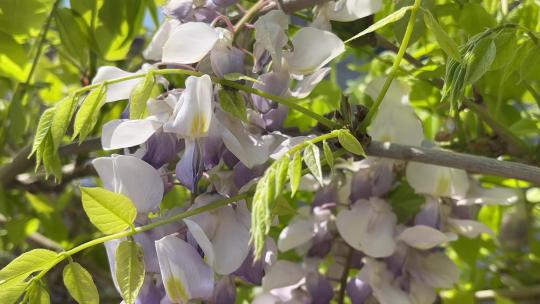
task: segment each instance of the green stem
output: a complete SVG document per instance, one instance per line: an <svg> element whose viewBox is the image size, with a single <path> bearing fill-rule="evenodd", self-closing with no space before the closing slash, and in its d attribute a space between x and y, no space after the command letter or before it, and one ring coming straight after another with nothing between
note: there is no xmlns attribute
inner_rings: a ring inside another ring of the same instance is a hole
<svg viewBox="0 0 540 304"><path fill-rule="evenodd" d="M344 131L346 129L339 129L337 130L333 130L332 132L325 134L322 135L309 140L304 141L304 142L293 147L289 150L287 152L288 156L292 155L297 152L302 150L308 146L310 144L315 144L323 141L329 139L333 138L338 137L340 133Z"/></svg>
<svg viewBox="0 0 540 304"><path fill-rule="evenodd" d="M410 16L403 39L393 64L390 72L382 88L373 105L370 109L364 120L361 122L360 127L362 130L366 130L370 123L373 117L377 112L393 80L397 74L401 62L405 54L408 45L411 38L416 20L417 13L420 8L421 0L415 0L413 7L412 7Z"/></svg>
<svg viewBox="0 0 540 304"><path fill-rule="evenodd" d="M314 119L320 123L330 128L336 128L341 126L339 124L312 111L297 104L301 99L297 99L287 98L270 94L265 92L233 81L218 77L211 76L212 81L219 84L263 97L275 101ZM153 74L164 75L186 75L199 77L205 74L203 73L185 69L176 68L172 69L167 69L155 70ZM147 73L141 73L106 81L107 84L111 84L139 78L145 77ZM73 93L77 95L98 87L102 84L94 84L78 89Z"/></svg>
<svg viewBox="0 0 540 304"><path fill-rule="evenodd" d="M248 22L255 16L255 14L267 4L266 0L260 0L252 6L242 17L235 25L234 39L240 31L246 24Z"/></svg>
<svg viewBox="0 0 540 304"><path fill-rule="evenodd" d="M60 254L57 259L49 268L42 271L31 280L39 280L53 267L65 259L70 257L75 254L86 249L106 242L112 240L135 235L152 229L161 226L175 222L205 212L213 210L226 205L249 197L249 193L244 193L228 198L216 201L201 207L195 208L179 214L166 218L157 221L146 225L98 238L87 242L73 248Z"/></svg>

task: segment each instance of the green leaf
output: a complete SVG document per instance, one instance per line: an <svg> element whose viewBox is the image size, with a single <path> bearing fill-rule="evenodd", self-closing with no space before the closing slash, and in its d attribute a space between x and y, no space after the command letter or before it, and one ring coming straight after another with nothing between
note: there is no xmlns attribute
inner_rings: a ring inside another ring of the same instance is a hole
<svg viewBox="0 0 540 304"><path fill-rule="evenodd" d="M392 190L389 196L389 200L390 204L400 223L404 223L408 221L415 215L419 212L421 208L425 201L424 197L415 193L414 189L407 183L403 181L399 186Z"/></svg>
<svg viewBox="0 0 540 304"><path fill-rule="evenodd" d="M405 14L408 10L412 9L412 6L406 6L401 8L396 11L373 24L361 32L344 42L347 43L358 38L375 31L387 25L395 22L401 19Z"/></svg>
<svg viewBox="0 0 540 304"><path fill-rule="evenodd" d="M55 109L54 116L52 120L51 129L52 137L55 149L61 145L63 136L67 133L66 132L76 108L78 99L73 96L70 96L65 98L56 104Z"/></svg>
<svg viewBox="0 0 540 304"><path fill-rule="evenodd" d="M323 141L323 150L326 161L330 168L333 169L334 165L334 161L333 154L330 147L326 141Z"/></svg>
<svg viewBox="0 0 540 304"><path fill-rule="evenodd" d="M42 158L44 167L46 172L46 178L51 173L59 180L62 174L61 167L61 161L58 153L54 146L52 135L53 134L49 131L46 136L40 147L38 155Z"/></svg>
<svg viewBox="0 0 540 304"><path fill-rule="evenodd" d="M155 84L155 78L153 72L149 71L146 75L143 81L139 82L135 87L132 92L130 98L130 119L140 119L144 118L145 113L148 100L150 98L153 88Z"/></svg>
<svg viewBox="0 0 540 304"><path fill-rule="evenodd" d="M55 108L48 108L42 115L39 121L34 139L32 150L30 156L34 154L38 150L45 138L49 132L55 111Z"/></svg>
<svg viewBox="0 0 540 304"><path fill-rule="evenodd" d="M496 56L491 66L491 70L496 70L504 67L508 65L512 60L512 59L517 52L518 47L516 35L514 31L499 33L494 39L496 47Z"/></svg>
<svg viewBox="0 0 540 304"><path fill-rule="evenodd" d="M243 96L238 91L234 91L223 89L218 92L220 104L222 109L230 114L235 117L247 123L247 114L245 102Z"/></svg>
<svg viewBox="0 0 540 304"><path fill-rule="evenodd" d="M302 174L302 158L300 152L296 152L293 156L292 162L290 162L288 170L289 180L290 180L291 192L291 197L295 197L294 196L299 186Z"/></svg>
<svg viewBox="0 0 540 304"><path fill-rule="evenodd" d="M431 30L435 37L439 45L443 51L447 53L447 55L451 57L457 61L461 61L461 55L458 46L454 40L450 37L448 35L444 29L440 25L430 12L428 10L424 10L424 21L427 27Z"/></svg>
<svg viewBox="0 0 540 304"><path fill-rule="evenodd" d="M88 58L89 40L90 42L89 34L90 30L83 18L75 14L73 10L68 8L60 8L55 10L54 18L63 47L71 57L75 58L83 67L87 65Z"/></svg>
<svg viewBox="0 0 540 304"><path fill-rule="evenodd" d="M537 45L529 49L528 55L524 59L522 63L519 71L521 80L524 81L534 83L536 82L540 84L540 47Z"/></svg>
<svg viewBox="0 0 540 304"><path fill-rule="evenodd" d="M138 295L140 289L143 283L145 274L145 267L143 259L143 250L137 243L131 240L126 240L119 244L116 251L116 269L115 274L119 289L126 304L133 304Z"/></svg>
<svg viewBox="0 0 540 304"><path fill-rule="evenodd" d="M73 262L66 265L63 271L63 280L66 287L70 294L78 303L85 304L92 304L99 303L99 296L97 288L95 285L91 275L86 269L76 262Z"/></svg>
<svg viewBox="0 0 540 304"><path fill-rule="evenodd" d="M56 252L45 249L34 249L24 253L16 258L12 261L0 271L0 283L9 280L27 276L34 272L47 269L54 264L58 255Z"/></svg>
<svg viewBox="0 0 540 304"><path fill-rule="evenodd" d="M287 174L290 160L288 155L285 155L277 162L276 167L276 174L275 183L276 195L275 199L280 194L285 184L287 178Z"/></svg>
<svg viewBox="0 0 540 304"><path fill-rule="evenodd" d="M46 289L40 281L35 281L37 282L32 282L27 292L28 298L28 304L50 304L50 297Z"/></svg>
<svg viewBox="0 0 540 304"><path fill-rule="evenodd" d="M80 107L75 119L74 126L74 131L73 138L80 134L80 141L84 140L87 136L92 130L97 121L99 115L100 109L103 105L105 101L106 94L107 88L106 84L101 84L99 87L91 91L87 96Z"/></svg>
<svg viewBox="0 0 540 304"><path fill-rule="evenodd" d="M495 58L496 54L496 46L493 39L481 39L474 47L472 51L465 54L464 60L467 66L465 77L465 83L472 84L478 81L490 68Z"/></svg>
<svg viewBox="0 0 540 304"><path fill-rule="evenodd" d="M338 139L340 144L348 151L352 153L360 156L367 157L367 156L360 142L347 130L343 130L338 133Z"/></svg>
<svg viewBox="0 0 540 304"><path fill-rule="evenodd" d="M102 188L97 187L93 188L81 187L82 199L82 205L91 222L101 231L106 234L111 234L122 231L132 226L137 214L137 211L132 201L126 196L122 194L112 192Z"/></svg>
<svg viewBox="0 0 540 304"><path fill-rule="evenodd" d="M262 82L256 79L245 75L240 73L229 73L224 75L223 74L223 78L230 81L238 81L242 80L249 81L255 83L262 84Z"/></svg>
<svg viewBox="0 0 540 304"><path fill-rule="evenodd" d="M22 296L25 291L28 283L24 281L24 278L20 278L11 280L0 285L2 292L0 292L0 303L7 304L12 304L17 303L19 298Z"/></svg>
<svg viewBox="0 0 540 304"><path fill-rule="evenodd" d="M323 184L322 169L321 170L320 153L319 148L315 145L310 142L304 150L303 159L307 167L313 175L318 182L322 185Z"/></svg>

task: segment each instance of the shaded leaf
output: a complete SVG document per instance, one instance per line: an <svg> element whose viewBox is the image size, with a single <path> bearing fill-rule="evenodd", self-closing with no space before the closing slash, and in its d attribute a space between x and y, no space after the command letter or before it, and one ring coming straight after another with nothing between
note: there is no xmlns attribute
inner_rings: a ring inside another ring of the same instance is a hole
<svg viewBox="0 0 540 304"><path fill-rule="evenodd" d="M443 51L447 53L447 55L451 57L457 61L461 61L461 55L458 46L454 40L450 37L448 35L444 29L440 25L430 12L428 10L424 10L424 21L427 27L431 30L435 37L439 45Z"/></svg>
<svg viewBox="0 0 540 304"><path fill-rule="evenodd" d="M44 284L39 281L33 281L28 289L27 293L28 297L28 303L31 304L50 304L50 297L47 291L43 285Z"/></svg>
<svg viewBox="0 0 540 304"><path fill-rule="evenodd" d="M238 91L234 91L222 89L218 92L220 104L222 109L230 114L235 117L247 123L247 112L245 102L243 97Z"/></svg>
<svg viewBox="0 0 540 304"><path fill-rule="evenodd" d="M339 132L338 137L339 143L348 151L354 154L365 157L367 156L360 142L347 130L342 130L344 131Z"/></svg>
<svg viewBox="0 0 540 304"><path fill-rule="evenodd" d="M36 131L36 136L35 134L32 150L30 155L34 154L39 148L42 143L49 132L53 119L55 112L55 108L49 108L41 115Z"/></svg>
<svg viewBox="0 0 540 304"><path fill-rule="evenodd" d="M490 68L495 58L496 54L496 46L493 39L482 39L474 47L472 51L467 53L464 58L465 62L467 66L465 78L467 84L472 84L478 81Z"/></svg>

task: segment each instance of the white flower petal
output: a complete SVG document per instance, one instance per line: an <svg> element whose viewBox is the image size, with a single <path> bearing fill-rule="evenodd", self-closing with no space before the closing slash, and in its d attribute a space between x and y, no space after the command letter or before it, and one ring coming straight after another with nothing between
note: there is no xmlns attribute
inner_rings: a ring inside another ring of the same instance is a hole
<svg viewBox="0 0 540 304"><path fill-rule="evenodd" d="M457 201L457 205L471 205L475 204L492 205L509 205L514 203L518 201L519 197L515 190L510 188L500 187L484 188L477 184L479 183L472 183L468 193L466 197Z"/></svg>
<svg viewBox="0 0 540 304"><path fill-rule="evenodd" d="M212 295L214 284L213 273L211 269L203 260L197 251L190 245L184 241L174 236L170 235L156 241L156 249L164 286L169 300L175 303L185 303L190 299L209 299Z"/></svg>
<svg viewBox="0 0 540 304"><path fill-rule="evenodd" d="M189 76L186 80L185 88L180 99L175 107L173 117L169 122L164 125L164 132L175 133L184 137L193 138L203 137L207 135L211 123L213 111L212 106L213 91L212 82L208 75L204 75L200 77Z"/></svg>
<svg viewBox="0 0 540 304"><path fill-rule="evenodd" d="M197 242L197 243L201 248L205 255L205 259L208 265L212 267L214 266L215 258L214 259L215 252L214 248L211 242L207 236L205 232L199 224L194 221L187 219L183 219L184 222L188 228L190 233Z"/></svg>
<svg viewBox="0 0 540 304"><path fill-rule="evenodd" d="M350 210L342 210L338 215L336 219L336 223L339 233L348 244L354 248L363 252L372 257L385 257L389 256L394 252L396 245L394 238L394 231L397 218L386 201L373 197L368 200L359 200L352 206Z"/></svg>
<svg viewBox="0 0 540 304"><path fill-rule="evenodd" d="M459 278L459 269L445 253L439 252L429 253L427 256L418 252L414 252L407 257L406 266L411 274L416 278L433 287L438 288L452 288Z"/></svg>
<svg viewBox="0 0 540 304"><path fill-rule="evenodd" d="M219 124L219 130L224 143L228 150L232 152L246 167L250 168L265 163L269 157L269 150L275 141L273 135L263 135L253 134L249 132L241 121L233 118L228 114L218 110L215 114Z"/></svg>
<svg viewBox="0 0 540 304"><path fill-rule="evenodd" d="M457 198L461 198L465 197L469 187L469 180L466 172L462 170L452 168L414 162L409 162L406 171L407 180L417 193L427 194L436 196Z"/></svg>
<svg viewBox="0 0 540 304"><path fill-rule="evenodd" d="M148 212L157 207L163 198L164 186L159 172L150 165L142 160L132 156L117 155L110 157L102 157L94 159L92 163L107 189L128 196L134 203L138 211L143 213Z"/></svg>
<svg viewBox="0 0 540 304"><path fill-rule="evenodd" d="M254 53L256 60L259 60L265 50L269 52L272 58L273 67L277 71L281 70L283 47L287 44L288 38L285 31L287 29L289 22L289 17L280 10L272 10L259 18L254 24L255 30L255 36Z"/></svg>
<svg viewBox="0 0 540 304"><path fill-rule="evenodd" d="M262 282L262 287L264 291L270 291L274 289L295 285L305 280L306 272L299 264L284 260L278 260L271 266L269 272L263 277Z"/></svg>
<svg viewBox="0 0 540 304"><path fill-rule="evenodd" d="M143 57L148 60L161 61L162 56L163 48L165 44L169 38L170 34L181 24L177 19L168 19L162 24L153 37L152 40L143 53Z"/></svg>
<svg viewBox="0 0 540 304"><path fill-rule="evenodd" d="M286 227L282 230L279 236L278 243L278 247L280 251L287 251L302 245L310 241L315 235L315 224L311 218L309 219L302 219L294 220Z"/></svg>
<svg viewBox="0 0 540 304"><path fill-rule="evenodd" d="M200 22L188 22L179 26L171 33L169 38L163 47L163 51L162 62L172 62L184 64L190 64L199 62L208 54L218 40L219 36L218 32L208 24Z"/></svg>
<svg viewBox="0 0 540 304"><path fill-rule="evenodd" d="M400 240L404 242L408 245L415 248L423 250L427 250L440 245L449 241L446 235L438 230L424 225L415 225L417 226L410 227L406 229L398 236L398 240Z"/></svg>
<svg viewBox="0 0 540 304"><path fill-rule="evenodd" d="M103 149L106 150L110 150L131 147L144 143L161 127L161 123L151 119L132 120L124 119L114 120L106 123L103 127L101 140Z"/></svg>
<svg viewBox="0 0 540 304"><path fill-rule="evenodd" d="M342 22L347 22L352 21L374 14L380 10L382 6L382 0L340 0L336 2L330 2L326 10L326 13L329 19Z"/></svg>
<svg viewBox="0 0 540 304"><path fill-rule="evenodd" d="M341 39L331 32L325 31L310 27L302 27L295 35L292 40L294 50L290 53L285 54L289 68L292 73L305 75L312 73L321 68L333 59L345 51L345 47Z"/></svg>
<svg viewBox="0 0 540 304"><path fill-rule="evenodd" d="M448 223L453 231L461 235L465 236L469 238L475 238L484 233L494 236L494 232L490 228L484 224L477 221L472 220L468 220L448 218Z"/></svg>
<svg viewBox="0 0 540 304"><path fill-rule="evenodd" d="M242 218L242 214L237 212L230 206L226 206L219 209L219 213L217 214L218 222L215 233L212 239L215 251L215 265L214 269L216 273L224 275L232 273L239 268L249 253L250 248L249 243L250 236L249 232L249 228L244 225Z"/></svg>
<svg viewBox="0 0 540 304"><path fill-rule="evenodd" d="M312 91L326 76L330 71L329 67L320 69L309 75L300 80L295 88L291 93L292 96L299 98L304 98L308 96Z"/></svg>
<svg viewBox="0 0 540 304"><path fill-rule="evenodd" d="M109 84L107 85L106 102L111 102L119 100L129 99L131 92L134 88L141 80L143 78L138 78L130 80ZM103 66L98 69L96 74L92 81L92 84L98 84L103 82L107 80L111 80L131 76L136 73L130 73L116 67L112 66Z"/></svg>

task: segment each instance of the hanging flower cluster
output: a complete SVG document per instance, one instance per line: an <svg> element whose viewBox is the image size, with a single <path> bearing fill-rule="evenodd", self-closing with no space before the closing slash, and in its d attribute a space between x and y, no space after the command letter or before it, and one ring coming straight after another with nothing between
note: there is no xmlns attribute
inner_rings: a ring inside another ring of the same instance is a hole
<svg viewBox="0 0 540 304"><path fill-rule="evenodd" d="M381 304L434 303L439 288L451 288L458 278L458 270L444 250L444 246L461 235L472 238L492 231L474 219L474 204L510 204L517 196L511 190L498 188L485 189L464 171L440 166L370 157L362 159L347 153L333 159L333 153L341 147L354 151L341 136L337 144L330 135L323 143L328 170L322 170L316 129L303 134L283 127L290 108L267 96L304 98L331 72L327 64L345 51L345 43L331 32L330 20L348 22L370 15L380 9L381 1L355 0L329 1L314 7L314 21L308 26L298 28L284 12L268 4L264 14L244 31L255 33L241 43L226 14L235 1L209 1L172 0L163 8L167 18L143 53L148 62L136 74L108 66L100 68L92 83L105 86L104 103L130 99L130 104L122 119L112 120L103 126L101 139L104 150L124 149L122 154L94 159L92 163L107 190L128 197L138 210L133 229L251 191L257 186L257 195L276 196L286 193L305 192L295 203L299 206L290 221L274 212L276 205L288 204L286 199L242 199L206 212L135 234L133 239L143 251L145 278L137 294L137 303L187 303L193 299L212 303L235 303L237 281L260 287L252 303L330 303L345 277L345 291L353 303L363 303L373 296ZM367 131L373 140L417 146L426 145L421 122L410 105L406 83L393 81ZM390 198L397 188L409 187L421 201L407 218L399 218ZM178 184L190 190L192 201L179 208L160 210L160 203L172 186ZM190 73L181 87L172 87L160 69L179 67ZM123 238L105 242L112 274L119 273L118 256ZM254 210L261 201L271 202L266 208L258 209L267 223L262 243L250 234L259 227L259 215ZM374 78L365 92L375 100L383 85L383 80ZM221 83L223 79L252 88L249 92L238 91ZM310 173L296 174L303 166L299 146L306 148L303 157ZM116 288L126 298L121 282L113 275ZM289 174L290 186L286 185L283 173ZM268 230L276 231L276 240L268 235ZM356 269L354 276L347 276L350 269ZM146 78L131 77L145 72ZM294 25L294 35L288 34ZM128 80L115 82L120 77Z"/></svg>

